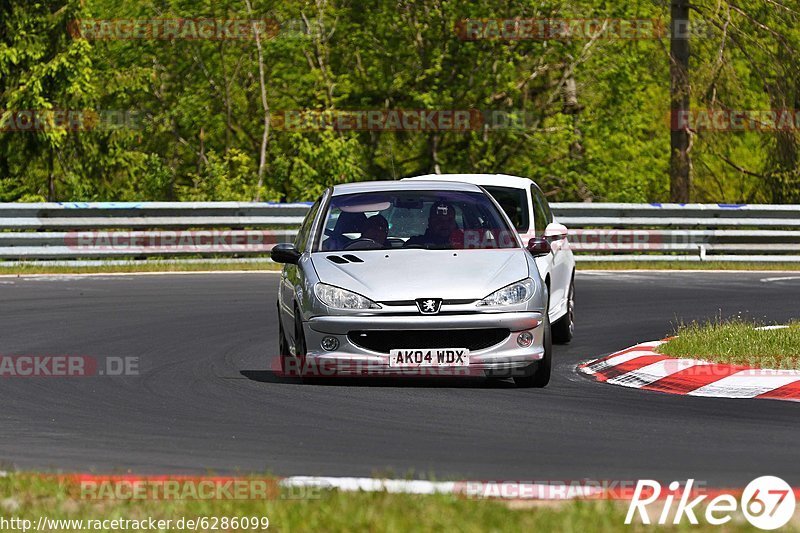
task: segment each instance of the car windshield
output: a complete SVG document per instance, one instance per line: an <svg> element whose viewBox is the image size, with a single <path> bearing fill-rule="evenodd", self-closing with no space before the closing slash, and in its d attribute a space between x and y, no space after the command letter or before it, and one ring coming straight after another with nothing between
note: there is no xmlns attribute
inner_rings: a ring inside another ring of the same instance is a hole
<svg viewBox="0 0 800 533"><path fill-rule="evenodd" d="M403 248L444 249L474 249L515 248L519 246L514 230L508 226L504 218L490 198L481 192L403 190L399 191L360 193L332 197L325 219L324 228L315 251L334 251Z"/></svg>
<svg viewBox="0 0 800 533"><path fill-rule="evenodd" d="M523 232L527 231L529 227L528 204L526 190L517 188L497 186L485 186L483 187L491 194L504 210L518 231Z"/></svg>

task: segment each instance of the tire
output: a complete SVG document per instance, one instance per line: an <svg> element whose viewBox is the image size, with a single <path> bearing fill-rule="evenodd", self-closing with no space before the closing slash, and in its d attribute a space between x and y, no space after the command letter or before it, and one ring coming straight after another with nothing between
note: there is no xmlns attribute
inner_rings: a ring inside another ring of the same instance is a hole
<svg viewBox="0 0 800 533"><path fill-rule="evenodd" d="M297 374L303 384L317 384L320 377L309 374L306 362L306 356L307 350L304 332L302 324L302 320L299 309L295 308L295 350L294 357L296 358L298 367Z"/></svg>
<svg viewBox="0 0 800 533"><path fill-rule="evenodd" d="M278 347L281 377L288 377L291 370L290 358L292 357L286 337L281 318L280 317L280 307L278 307L279 336L278 343Z"/></svg>
<svg viewBox="0 0 800 533"><path fill-rule="evenodd" d="M552 337L554 343L561 344L567 344L572 340L574 332L575 311L574 296L574 277L568 289L567 308L567 313L556 321L552 326Z"/></svg>
<svg viewBox="0 0 800 533"><path fill-rule="evenodd" d="M543 358L529 366L523 376L516 376L513 378L516 385L521 388L544 388L549 382L551 374L552 360L552 350L551 331L549 318L545 317L544 326L544 336L543 340L544 354Z"/></svg>

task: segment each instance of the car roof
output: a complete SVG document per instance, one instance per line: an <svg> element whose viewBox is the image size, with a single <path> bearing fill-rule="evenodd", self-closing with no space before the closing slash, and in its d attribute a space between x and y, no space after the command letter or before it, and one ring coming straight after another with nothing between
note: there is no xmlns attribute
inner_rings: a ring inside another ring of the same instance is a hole
<svg viewBox="0 0 800 533"><path fill-rule="evenodd" d="M483 186L500 186L523 189L526 189L535 182L529 179L516 176L501 174L430 174L427 175L409 178L405 178L404 181L428 180L435 180L451 182L460 182L471 183Z"/></svg>
<svg viewBox="0 0 800 533"><path fill-rule="evenodd" d="M480 192L480 188L475 184L453 181L415 180L413 183L405 180L397 180L395 181L375 181L359 182L335 185L332 192L333 196L356 193L419 190L446 191L457 191Z"/></svg>

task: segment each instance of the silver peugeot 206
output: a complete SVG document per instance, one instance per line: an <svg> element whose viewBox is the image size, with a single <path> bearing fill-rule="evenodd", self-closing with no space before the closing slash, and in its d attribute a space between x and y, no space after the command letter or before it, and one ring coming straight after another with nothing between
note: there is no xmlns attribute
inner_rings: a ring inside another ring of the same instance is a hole
<svg viewBox="0 0 800 533"><path fill-rule="evenodd" d="M479 185L456 182L426 181L385 181L337 185L325 191L309 210L294 243L277 244L271 251L272 260L283 263L278 299L280 359L282 372L302 377L357 374L422 375L484 375L495 378L513 378L518 386L543 387L548 383L551 371L550 323L544 309L548 298L534 260L536 256L549 253L549 241L535 238L525 245L497 202Z"/></svg>

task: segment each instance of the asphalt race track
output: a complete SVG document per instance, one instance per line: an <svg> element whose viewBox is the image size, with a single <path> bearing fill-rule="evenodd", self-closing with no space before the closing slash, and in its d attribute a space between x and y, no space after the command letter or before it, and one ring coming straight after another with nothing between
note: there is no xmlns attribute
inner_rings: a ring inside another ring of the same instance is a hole
<svg viewBox="0 0 800 533"><path fill-rule="evenodd" d="M0 355L72 355L139 358L140 376L0 378L0 468L149 473L255 472L282 475L407 475L443 479L544 480L653 478L665 481L693 478L718 486L742 486L759 475L778 475L794 486L800 485L800 405L792 402L697 398L659 394L596 383L574 372L577 363L669 333L675 321L741 315L776 323L800 317L800 273L582 272L577 276L578 328L573 344L555 347L556 368L547 389L516 389L511 382L496 384L482 380L361 380L309 386L273 375L268 358L277 352L275 310L277 275L265 273L76 277L0 277Z"/></svg>

